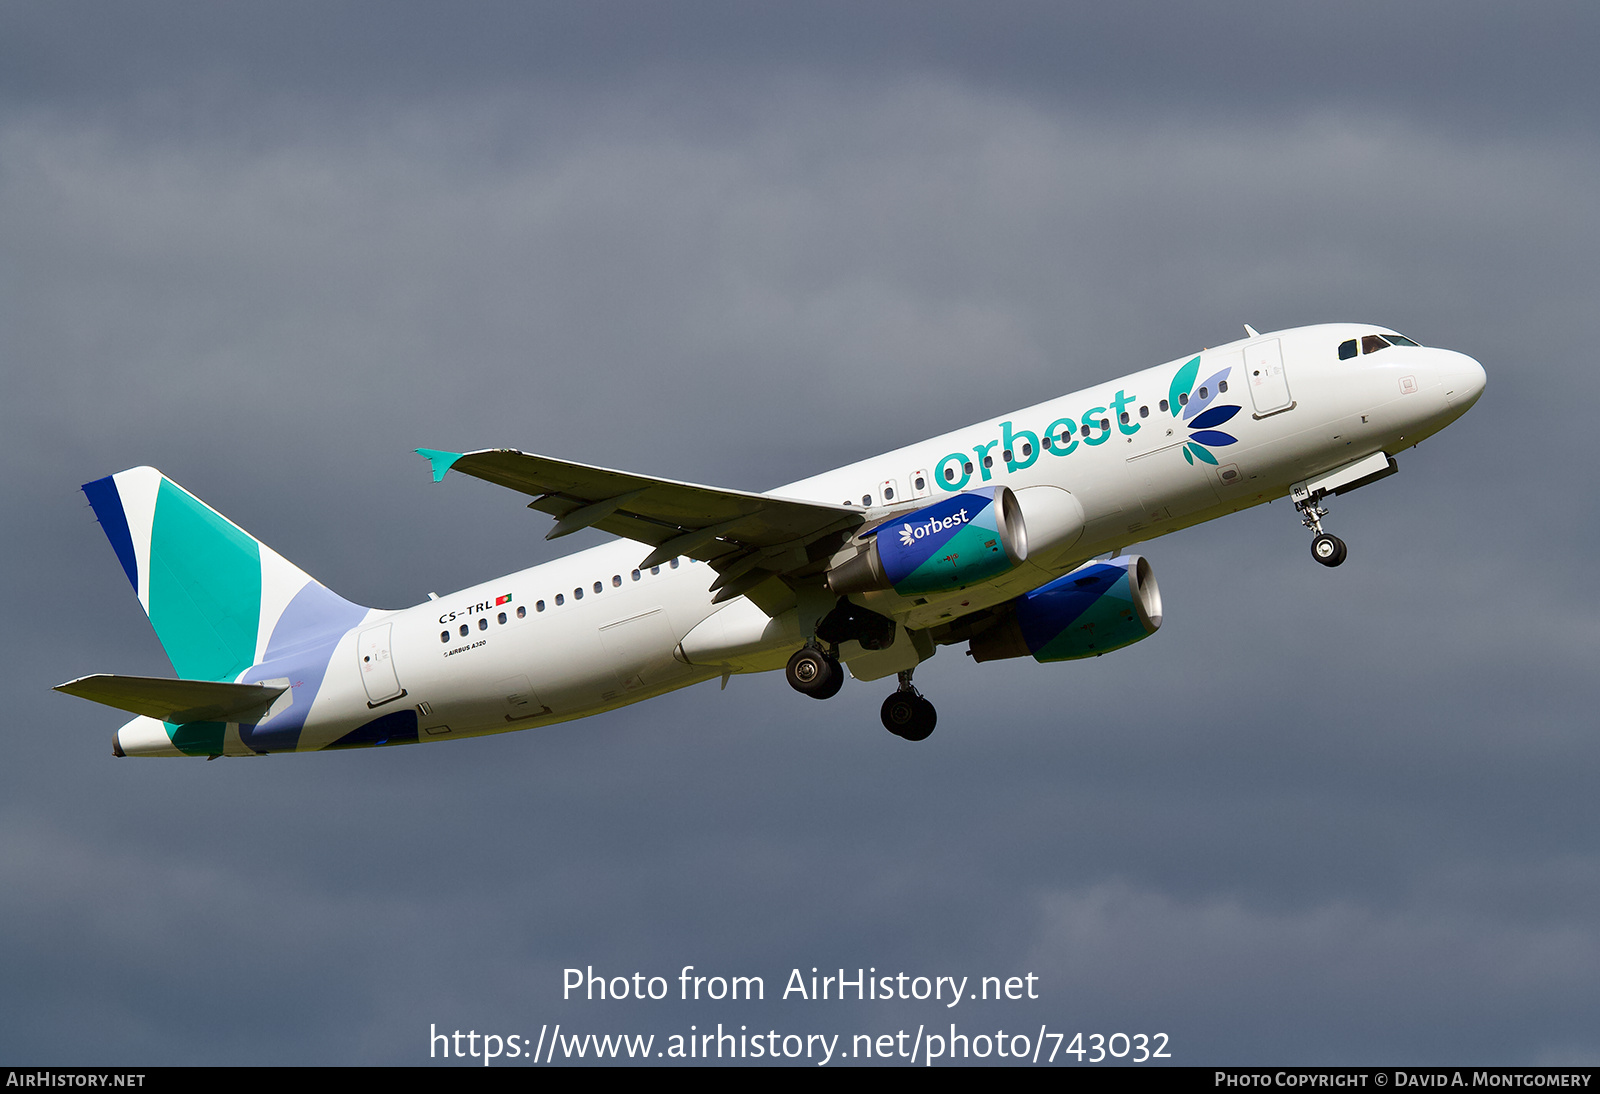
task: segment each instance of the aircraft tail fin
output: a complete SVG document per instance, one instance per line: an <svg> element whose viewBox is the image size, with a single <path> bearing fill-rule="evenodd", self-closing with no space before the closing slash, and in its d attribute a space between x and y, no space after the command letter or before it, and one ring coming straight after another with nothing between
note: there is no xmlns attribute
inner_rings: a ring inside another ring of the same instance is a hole
<svg viewBox="0 0 1600 1094"><path fill-rule="evenodd" d="M83 485L84 491L178 675L193 681L229 681L274 653L333 630L342 630L359 622L367 610L338 596L152 467L138 467Z"/></svg>

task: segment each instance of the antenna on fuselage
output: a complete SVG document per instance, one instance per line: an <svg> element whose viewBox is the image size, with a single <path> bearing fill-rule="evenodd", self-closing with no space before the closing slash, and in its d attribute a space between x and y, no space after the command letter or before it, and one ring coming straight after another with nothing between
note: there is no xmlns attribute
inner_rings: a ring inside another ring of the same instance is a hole
<svg viewBox="0 0 1600 1094"><path fill-rule="evenodd" d="M1249 337L1255 338L1260 336L1258 331L1257 331L1249 324L1245 322L1244 327Z"/></svg>

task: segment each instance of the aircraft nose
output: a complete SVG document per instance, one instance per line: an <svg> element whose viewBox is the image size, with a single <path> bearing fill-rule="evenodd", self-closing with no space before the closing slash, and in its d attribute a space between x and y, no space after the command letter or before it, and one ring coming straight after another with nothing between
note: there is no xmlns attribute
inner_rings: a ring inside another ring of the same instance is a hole
<svg viewBox="0 0 1600 1094"><path fill-rule="evenodd" d="M1444 351L1441 362L1441 379L1447 403L1454 411L1463 412L1474 404L1482 394L1486 384L1486 373L1480 363L1467 355L1451 351Z"/></svg>

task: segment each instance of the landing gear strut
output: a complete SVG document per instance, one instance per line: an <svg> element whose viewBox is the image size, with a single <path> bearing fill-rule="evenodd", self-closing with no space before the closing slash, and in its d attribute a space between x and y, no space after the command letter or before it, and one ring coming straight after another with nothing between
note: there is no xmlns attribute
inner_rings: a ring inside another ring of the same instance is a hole
<svg viewBox="0 0 1600 1094"><path fill-rule="evenodd" d="M817 699L826 699L838 694L843 682L843 669L834 654L815 644L808 644L796 652L789 660L786 670L787 680L795 690Z"/></svg>
<svg viewBox="0 0 1600 1094"><path fill-rule="evenodd" d="M1340 538L1324 531L1320 519L1329 512L1319 504L1321 495L1317 494L1295 503L1295 507L1302 515L1302 524L1315 533L1311 548L1312 557L1323 566L1336 567L1347 558L1347 547Z"/></svg>
<svg viewBox="0 0 1600 1094"><path fill-rule="evenodd" d="M937 718L936 711L932 703L921 696L911 683L912 670L899 672L900 688L886 699L881 708L881 715L884 726L892 733L909 741L923 741L934 731Z"/></svg>

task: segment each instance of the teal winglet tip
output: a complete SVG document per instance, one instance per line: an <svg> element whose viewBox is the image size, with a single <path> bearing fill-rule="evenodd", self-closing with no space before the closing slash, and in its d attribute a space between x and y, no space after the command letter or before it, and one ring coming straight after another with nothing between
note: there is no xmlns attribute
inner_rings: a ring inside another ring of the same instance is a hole
<svg viewBox="0 0 1600 1094"><path fill-rule="evenodd" d="M414 450L429 460L432 466L433 480L436 484L442 480L456 461L462 457L465 453L460 453L422 448Z"/></svg>

